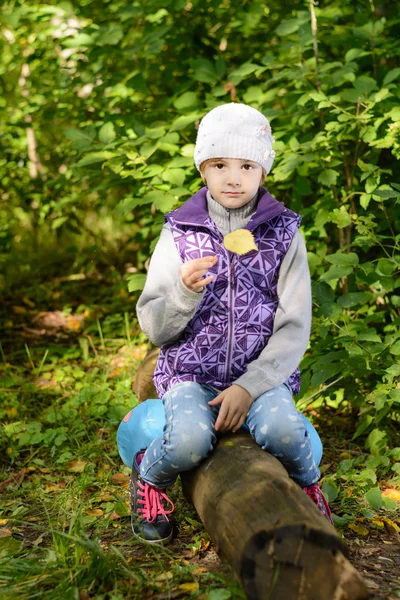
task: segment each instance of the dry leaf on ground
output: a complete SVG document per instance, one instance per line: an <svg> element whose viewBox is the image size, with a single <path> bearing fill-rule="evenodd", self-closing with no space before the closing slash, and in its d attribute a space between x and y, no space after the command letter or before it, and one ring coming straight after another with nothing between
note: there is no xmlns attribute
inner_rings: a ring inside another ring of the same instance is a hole
<svg viewBox="0 0 400 600"><path fill-rule="evenodd" d="M78 459L79 460L73 460L67 463L69 473L70 472L79 473L83 472L87 464L88 464L87 461L83 461Z"/></svg>

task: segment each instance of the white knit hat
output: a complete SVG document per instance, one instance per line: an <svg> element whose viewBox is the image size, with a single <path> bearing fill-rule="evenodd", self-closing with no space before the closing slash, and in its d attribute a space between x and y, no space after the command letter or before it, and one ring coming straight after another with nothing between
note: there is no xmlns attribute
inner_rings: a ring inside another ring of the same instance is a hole
<svg viewBox="0 0 400 600"><path fill-rule="evenodd" d="M265 169L266 173L270 171L276 152L271 148L274 140L271 134L271 129L267 118L257 110L245 104L233 103L228 103L215 108L205 115L199 126L194 153L194 161L198 171L203 162L212 158L233 158L250 160L259 164Z"/></svg>

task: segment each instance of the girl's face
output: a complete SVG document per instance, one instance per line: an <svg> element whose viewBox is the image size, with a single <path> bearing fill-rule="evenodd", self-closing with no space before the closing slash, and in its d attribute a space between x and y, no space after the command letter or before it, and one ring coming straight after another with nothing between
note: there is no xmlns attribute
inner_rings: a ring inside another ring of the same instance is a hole
<svg viewBox="0 0 400 600"><path fill-rule="evenodd" d="M263 178L263 170L260 164L248 160L229 158L210 159L201 170L202 176L206 183L213 198L220 204L226 208L240 208L249 202L256 194Z"/></svg>

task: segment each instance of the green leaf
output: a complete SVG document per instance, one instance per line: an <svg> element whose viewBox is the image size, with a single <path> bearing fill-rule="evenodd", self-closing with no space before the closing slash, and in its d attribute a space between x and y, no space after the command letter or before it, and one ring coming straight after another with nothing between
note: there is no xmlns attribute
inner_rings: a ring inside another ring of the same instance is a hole
<svg viewBox="0 0 400 600"><path fill-rule="evenodd" d="M354 81L353 85L354 87L360 95L367 96L373 91L378 88L376 81L372 78L367 76L361 76Z"/></svg>
<svg viewBox="0 0 400 600"><path fill-rule="evenodd" d="M338 489L335 482L331 479L329 480L325 479L322 488L323 493L326 495L329 503L333 502L337 497L338 495Z"/></svg>
<svg viewBox="0 0 400 600"><path fill-rule="evenodd" d="M343 364L339 363L331 363L333 364L318 365L313 372L311 380L311 387L318 387L329 379L333 377L338 373L343 372L344 368Z"/></svg>
<svg viewBox="0 0 400 600"><path fill-rule="evenodd" d="M324 93L320 92L312 91L314 92L309 92L309 97L314 100L314 101L319 102L323 101L327 99Z"/></svg>
<svg viewBox="0 0 400 600"><path fill-rule="evenodd" d="M384 258L378 261L376 271L379 275L382 275L386 277L390 277L396 269L397 267L396 261Z"/></svg>
<svg viewBox="0 0 400 600"><path fill-rule="evenodd" d="M182 186L185 180L186 173L184 169L175 168L170 168L162 174L162 180L168 182L176 186Z"/></svg>
<svg viewBox="0 0 400 600"><path fill-rule="evenodd" d="M299 29L300 24L301 24L298 19L289 19L291 20L284 21L277 27L276 32L279 36L284 36L289 35L295 32Z"/></svg>
<svg viewBox="0 0 400 600"><path fill-rule="evenodd" d="M90 165L101 162L104 162L109 159L116 155L113 153L106 151L99 152L93 152L89 153L82 158L77 164L78 167L81 167Z"/></svg>
<svg viewBox="0 0 400 600"><path fill-rule="evenodd" d="M343 99L351 103L358 103L360 99L361 95L359 91L354 89L344 89L341 93Z"/></svg>
<svg viewBox="0 0 400 600"><path fill-rule="evenodd" d="M196 93L189 91L180 96L175 100L173 104L176 109L181 112L184 112L190 109L198 108L200 102Z"/></svg>
<svg viewBox="0 0 400 600"><path fill-rule="evenodd" d="M372 488L365 494L365 498L370 505L371 506L376 510L380 510L382 506L382 496L379 488Z"/></svg>
<svg viewBox="0 0 400 600"><path fill-rule="evenodd" d="M372 195L370 194L361 194L359 200L360 200L360 204L364 210L367 210L369 204L372 197Z"/></svg>
<svg viewBox="0 0 400 600"><path fill-rule="evenodd" d="M226 589L221 588L218 588L211 590L205 598L205 600L229 600L233 597L230 591Z"/></svg>
<svg viewBox="0 0 400 600"><path fill-rule="evenodd" d="M400 364L396 363L397 364L391 365L388 369L387 367L386 372L390 375L394 377L396 377L400 376Z"/></svg>
<svg viewBox="0 0 400 600"><path fill-rule="evenodd" d="M340 306L333 302L326 302L328 303L323 303L320 307L320 311L324 317L335 318L339 316L342 312L342 310Z"/></svg>
<svg viewBox="0 0 400 600"><path fill-rule="evenodd" d="M392 400L396 402L400 402L400 388L396 388L396 389L390 391L389 395Z"/></svg>
<svg viewBox="0 0 400 600"><path fill-rule="evenodd" d="M160 139L161 138L165 135L165 127L161 126L157 127L146 127L145 132L145 137L149 139L156 140Z"/></svg>
<svg viewBox="0 0 400 600"><path fill-rule="evenodd" d="M136 273L138 274L133 274L131 275L127 278L128 282L128 288L129 292L140 291L144 289L145 284L147 276L146 274Z"/></svg>
<svg viewBox="0 0 400 600"><path fill-rule="evenodd" d="M340 279L343 277L350 275L353 271L353 267L338 266L334 266L329 268L327 272L323 273L320 277L320 281L331 281L336 279Z"/></svg>
<svg viewBox="0 0 400 600"><path fill-rule="evenodd" d="M400 76L400 68L394 68L396 69L389 70L385 77L383 81L383 84L384 86L390 83L396 79Z"/></svg>
<svg viewBox="0 0 400 600"><path fill-rule="evenodd" d="M382 88L382 89L375 93L374 99L373 99L375 103L378 103L390 96L392 95L388 89L386 88ZM365 140L364 135L363 137L364 141L368 141L369 140ZM375 139L374 137L371 139Z"/></svg>
<svg viewBox="0 0 400 600"><path fill-rule="evenodd" d="M364 433L369 427L373 421L373 417L370 415L365 415L361 420L359 425L352 438L353 440L355 439Z"/></svg>
<svg viewBox="0 0 400 600"><path fill-rule="evenodd" d="M319 182L328 187L330 187L336 184L339 174L337 171L330 169L325 169L319 174L318 179Z"/></svg>
<svg viewBox="0 0 400 600"><path fill-rule="evenodd" d="M343 228L348 226L352 223L352 219L346 208L343 206L339 209L334 209L329 215L331 221L335 223L339 228Z"/></svg>
<svg viewBox="0 0 400 600"><path fill-rule="evenodd" d="M73 36L61 40L62 45L68 48L80 48L84 46L91 46L94 42L93 36L85 33L79 33Z"/></svg>
<svg viewBox="0 0 400 600"><path fill-rule="evenodd" d="M338 252L330 255L326 255L325 258L328 262L334 265L343 266L355 266L359 264L359 258L357 254L352 252L348 253L338 251Z"/></svg>
<svg viewBox="0 0 400 600"><path fill-rule="evenodd" d="M385 200L393 198L398 198L400 197L400 193L393 190L381 189L377 189L379 190L374 190L372 196L374 197L378 196L379 200Z"/></svg>
<svg viewBox="0 0 400 600"><path fill-rule="evenodd" d="M379 456L384 450L386 446L387 440L387 434L383 431L376 428L372 430L367 439L366 445L374 456Z"/></svg>
<svg viewBox="0 0 400 600"><path fill-rule="evenodd" d="M88 141L92 142L94 138L90 137L86 131L87 130L83 130L72 128L68 128L64 130L64 131L66 138L72 141L77 141L81 140Z"/></svg>
<svg viewBox="0 0 400 600"><path fill-rule="evenodd" d="M235 85L237 85L244 79L249 75L259 70L261 72L265 71L267 68L250 62L246 62L232 72L229 77L229 81Z"/></svg>
<svg viewBox="0 0 400 600"><path fill-rule="evenodd" d="M199 113L195 112L197 113L192 113L187 115L183 115L174 120L171 127L169 131L172 132L184 129L189 125L190 125L203 116L203 113Z"/></svg>
<svg viewBox="0 0 400 600"><path fill-rule="evenodd" d="M67 216L60 216L55 219L52 222L51 226L52 230L56 230L57 229L61 226L67 221L69 217Z"/></svg>
<svg viewBox="0 0 400 600"><path fill-rule="evenodd" d="M398 503L390 498L388 497L383 497L382 499L383 505L386 510L396 510L398 507Z"/></svg>
<svg viewBox="0 0 400 600"><path fill-rule="evenodd" d="M363 50L359 48L353 48L349 50L348 50L345 55L345 63L351 62L352 61L363 56L370 54L370 53Z"/></svg>
<svg viewBox="0 0 400 600"><path fill-rule="evenodd" d="M358 334L357 339L359 341L366 341L376 343L381 343L381 339L379 335L378 335L373 331L368 331L370 332L365 332ZM364 292L360 292L363 294L367 294L368 297L369 295L370 294Z"/></svg>
<svg viewBox="0 0 400 600"><path fill-rule="evenodd" d="M113 123L111 122L106 122L101 128L99 132L99 141L104 144L108 144L110 143L115 139L116 135Z"/></svg>
<svg viewBox="0 0 400 600"><path fill-rule="evenodd" d="M349 308L361 303L364 303L368 301L370 297L370 294L366 292L353 292L339 297L337 301L339 305L345 308Z"/></svg>
<svg viewBox="0 0 400 600"><path fill-rule="evenodd" d="M112 45L116 45L120 42L123 37L123 31L122 27L118 24L113 24L106 28L102 28L96 40L96 44L100 46Z"/></svg>
<svg viewBox="0 0 400 600"><path fill-rule="evenodd" d="M176 206L178 202L176 197L170 194L159 192L155 198L153 202L155 207L159 210L164 214L170 211Z"/></svg>
<svg viewBox="0 0 400 600"><path fill-rule="evenodd" d="M400 340L398 340L391 346L389 350L392 355L399 356L400 354Z"/></svg>
<svg viewBox="0 0 400 600"><path fill-rule="evenodd" d="M329 303L334 301L335 294L332 289L328 284L321 282L316 282L312 281L312 293L314 298L317 303L321 305L325 303Z"/></svg>
<svg viewBox="0 0 400 600"><path fill-rule="evenodd" d="M376 471L375 469L367 468L365 468L353 477L356 482L363 486L364 486L377 483L377 478Z"/></svg>
<svg viewBox="0 0 400 600"><path fill-rule="evenodd" d="M164 8L160 8L158 11L152 14L149 14L145 17L147 21L153 24L154 23L159 23L164 17L168 15L168 11Z"/></svg>
<svg viewBox="0 0 400 600"><path fill-rule="evenodd" d="M214 65L211 61L204 59L195 59L190 61L190 65L193 71L192 77L197 81L205 83L213 84L217 83L219 78L216 72Z"/></svg>

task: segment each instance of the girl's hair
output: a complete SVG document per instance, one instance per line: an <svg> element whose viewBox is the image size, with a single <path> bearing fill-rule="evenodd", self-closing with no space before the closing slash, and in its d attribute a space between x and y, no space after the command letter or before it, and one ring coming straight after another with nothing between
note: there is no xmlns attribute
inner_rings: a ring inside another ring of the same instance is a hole
<svg viewBox="0 0 400 600"><path fill-rule="evenodd" d="M209 163L214 162L219 159L217 158L210 158L201 163L199 171L201 176L203 180L205 179L204 170ZM262 169L262 174L260 184L261 186L264 182L267 174L263 166ZM222 161L222 157L218 157L221 159Z"/></svg>

